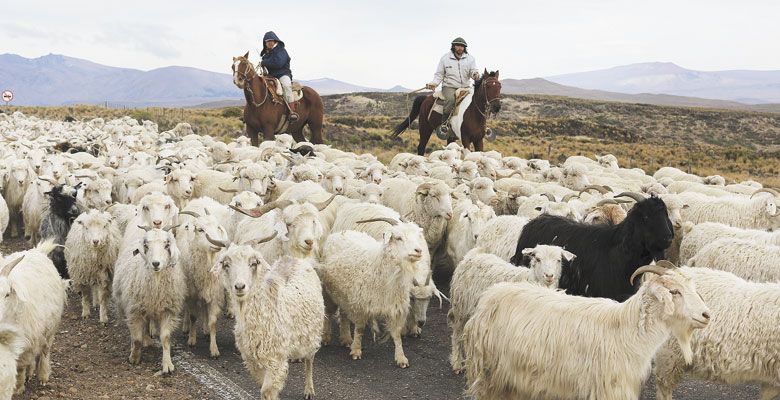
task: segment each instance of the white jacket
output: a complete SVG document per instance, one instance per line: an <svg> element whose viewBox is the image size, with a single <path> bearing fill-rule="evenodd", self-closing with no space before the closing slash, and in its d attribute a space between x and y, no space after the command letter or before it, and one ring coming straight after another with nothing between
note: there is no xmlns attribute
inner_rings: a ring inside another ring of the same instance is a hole
<svg viewBox="0 0 780 400"><path fill-rule="evenodd" d="M443 87L466 88L471 87L470 79L477 79L479 74L474 57L465 52L459 60L455 55L450 51L441 57L431 85L437 85L442 84Z"/></svg>

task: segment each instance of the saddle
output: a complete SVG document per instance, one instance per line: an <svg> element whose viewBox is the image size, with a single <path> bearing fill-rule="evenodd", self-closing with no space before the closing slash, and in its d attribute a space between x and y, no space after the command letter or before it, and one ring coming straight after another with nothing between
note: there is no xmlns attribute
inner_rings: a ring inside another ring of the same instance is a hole
<svg viewBox="0 0 780 400"><path fill-rule="evenodd" d="M262 76L268 86L275 89L271 91L274 102L280 103L284 102L284 92L278 78L267 76ZM298 81L293 81L291 85L293 94L293 101L296 102L302 99L303 95L303 86Z"/></svg>
<svg viewBox="0 0 780 400"><path fill-rule="evenodd" d="M456 115L459 110L459 106L463 100L472 90L471 88L460 88L456 90L455 97L455 102L453 110L451 115ZM434 111L440 114L443 113L444 105L446 100L442 94L441 90L436 90L433 95L434 99L436 100L432 109Z"/></svg>

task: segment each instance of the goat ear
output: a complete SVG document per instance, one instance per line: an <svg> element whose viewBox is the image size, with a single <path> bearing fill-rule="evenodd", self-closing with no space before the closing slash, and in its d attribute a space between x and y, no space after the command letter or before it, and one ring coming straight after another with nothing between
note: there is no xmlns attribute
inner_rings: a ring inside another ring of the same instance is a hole
<svg viewBox="0 0 780 400"><path fill-rule="evenodd" d="M23 302L27 302L29 297L28 294L27 289L22 285L20 285L13 280L10 281L11 290L16 296L19 301Z"/></svg>
<svg viewBox="0 0 780 400"><path fill-rule="evenodd" d="M777 206L774 201L770 201L766 203L766 212L771 216L775 216L777 213Z"/></svg>
<svg viewBox="0 0 780 400"><path fill-rule="evenodd" d="M384 243L389 243L392 236L392 233L388 231L387 231L383 233L383 239Z"/></svg>
<svg viewBox="0 0 780 400"><path fill-rule="evenodd" d="M565 260L570 262L574 260L576 257L576 255L568 251L564 250L562 252L562 256Z"/></svg>
<svg viewBox="0 0 780 400"><path fill-rule="evenodd" d="M141 253L139 249L135 249L133 252L133 256L137 256Z"/></svg>
<svg viewBox="0 0 780 400"><path fill-rule="evenodd" d="M674 312L674 307L675 307L672 295L666 287L660 282L656 283L658 284L654 284L649 288L654 297L662 304L663 308L664 315L671 316ZM654 279L660 279L659 277Z"/></svg>
<svg viewBox="0 0 780 400"><path fill-rule="evenodd" d="M538 206L534 208L535 210L540 212L544 212L544 207L540 206Z"/></svg>
<svg viewBox="0 0 780 400"><path fill-rule="evenodd" d="M529 256L533 254L535 250L534 248L524 248L521 253L525 256Z"/></svg>
<svg viewBox="0 0 780 400"><path fill-rule="evenodd" d="M218 259L215 264L214 264L210 270L211 273L215 276L219 276L222 271L222 260L220 259Z"/></svg>
<svg viewBox="0 0 780 400"><path fill-rule="evenodd" d="M274 229L277 233L277 237L281 240L284 241L288 241L289 239L287 226L284 221L280 218L281 219L278 219L274 225Z"/></svg>

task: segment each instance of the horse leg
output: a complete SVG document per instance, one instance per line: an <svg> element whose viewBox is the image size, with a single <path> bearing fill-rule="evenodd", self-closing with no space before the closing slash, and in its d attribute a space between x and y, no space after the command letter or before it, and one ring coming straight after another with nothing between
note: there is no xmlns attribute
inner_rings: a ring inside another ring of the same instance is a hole
<svg viewBox="0 0 780 400"><path fill-rule="evenodd" d="M484 136L481 136L475 140L474 143L475 151L480 152L484 151L483 150L483 144Z"/></svg>
<svg viewBox="0 0 780 400"><path fill-rule="evenodd" d="M301 125L293 129L289 129L287 133L291 134L295 142L299 142L306 141L306 139L303 134L303 125Z"/></svg>
<svg viewBox="0 0 780 400"><path fill-rule="evenodd" d="M307 124L311 132L311 143L316 144L324 144L322 133L323 121L323 117L321 113L315 111L314 115L310 115Z"/></svg>
<svg viewBox="0 0 780 400"><path fill-rule="evenodd" d="M418 155L424 155L425 153L426 147L429 140L433 131L433 127L432 127L426 122L420 120L419 126L420 140L417 151Z"/></svg>
<svg viewBox="0 0 780 400"><path fill-rule="evenodd" d="M463 148L468 149L470 148L471 142L470 135L462 130L461 133L461 140Z"/></svg>
<svg viewBox="0 0 780 400"><path fill-rule="evenodd" d="M272 124L263 124L261 129L263 133L264 142L265 141L273 141L275 138L274 132L276 127Z"/></svg>
<svg viewBox="0 0 780 400"><path fill-rule="evenodd" d="M251 144L251 145L256 147L259 145L258 134L258 130L248 125L246 125L246 133L249 138L250 138Z"/></svg>

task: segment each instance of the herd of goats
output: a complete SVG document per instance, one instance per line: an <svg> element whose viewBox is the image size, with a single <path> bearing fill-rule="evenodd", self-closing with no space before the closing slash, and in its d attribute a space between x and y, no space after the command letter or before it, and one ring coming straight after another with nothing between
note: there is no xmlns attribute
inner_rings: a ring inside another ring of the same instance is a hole
<svg viewBox="0 0 780 400"><path fill-rule="evenodd" d="M495 151L471 152L453 143L424 157L400 152L386 166L370 154L357 154L310 143L296 143L285 133L254 148L243 136L228 144L193 132L186 122L160 133L156 123L129 118L63 122L15 114L0 114L0 232L29 241L29 249L0 257L0 398L9 399L34 378L45 385L51 374L50 355L69 290L81 294L83 319L97 309L99 323L107 324L111 302L118 321L126 321L130 336L129 363L139 363L141 351L158 339L162 347L161 373L173 372L170 337L179 327L194 346L200 332L209 335L211 357L218 357L216 322L223 313L235 319L235 343L250 374L261 387L262 399L277 399L285 383L290 359L305 363L304 398L314 397L313 359L320 346L330 344L334 332L353 360L361 359L364 331L393 340L397 367L409 367L401 340L422 333L430 300L445 300L431 276L441 268L452 275L449 287L452 371L467 374L466 395L478 399L546 398L604 400L639 399L642 385L653 369L659 399L671 399L673 389L685 376L729 383L759 383L763 400L780 396L780 252L778 192L753 181L727 183L722 176L701 177L667 166L648 176L642 169L621 169L615 156L573 156L557 167L544 160L504 156Z"/></svg>

